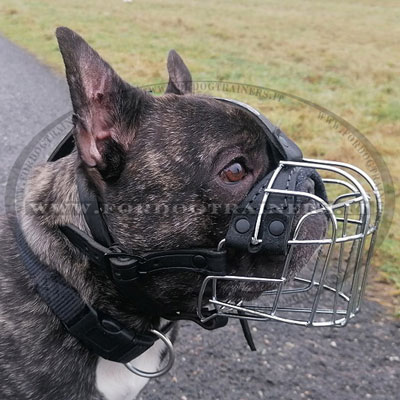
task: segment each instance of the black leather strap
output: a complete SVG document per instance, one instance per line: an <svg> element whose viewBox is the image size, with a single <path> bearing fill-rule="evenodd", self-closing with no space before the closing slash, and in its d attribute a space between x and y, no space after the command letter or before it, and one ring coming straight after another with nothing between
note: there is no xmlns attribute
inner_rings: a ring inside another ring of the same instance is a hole
<svg viewBox="0 0 400 400"><path fill-rule="evenodd" d="M272 150L274 155L275 161L280 160L302 160L303 156L300 148L277 127L267 118L261 113L245 103L236 100L225 98L215 97L216 100L234 105L240 108L251 116L265 132L269 141L272 146ZM72 129L60 143L49 157L48 161L55 161L71 153L74 148L73 130Z"/></svg>
<svg viewBox="0 0 400 400"><path fill-rule="evenodd" d="M251 351L257 351L252 335L249 325L247 320L243 319L240 319L240 321L241 327L247 343ZM243 314L242 312L238 311L239 316L240 315Z"/></svg>
<svg viewBox="0 0 400 400"><path fill-rule="evenodd" d="M73 135L73 129L71 129L68 133L57 146L53 151L49 157L48 160L49 162L56 161L70 154L71 154L75 147L75 143Z"/></svg>
<svg viewBox="0 0 400 400"><path fill-rule="evenodd" d="M104 246L109 247L113 244L113 240L106 223L99 202L98 198L93 188L89 188L88 184L88 180L81 169L78 168L76 176L77 187L80 201L81 203L83 215L93 237L93 239Z"/></svg>
<svg viewBox="0 0 400 400"><path fill-rule="evenodd" d="M260 229L261 244L255 246L252 243L252 238L261 205L264 195L264 190L268 185L274 172L274 170L258 183L238 206L232 217L226 237L226 246L246 250L252 253L261 252L268 252L268 254L285 255L288 249L288 240L291 233L294 216L295 196L286 196L274 194L270 194L267 201L262 218L262 223ZM273 189L281 189L294 190L296 181L296 176L299 172L299 168L285 167L279 174L273 185ZM283 227L279 235L274 234L270 229L270 224L277 220ZM243 230L243 225L247 228Z"/></svg>
<svg viewBox="0 0 400 400"><path fill-rule="evenodd" d="M280 160L285 160L300 161L304 158L302 152L298 146L279 128L273 124L261 113L247 104L236 100L216 97L215 99L219 101L231 104L239 108L251 116L252 118L260 127L265 133L268 140L271 145L272 152L276 163Z"/></svg>
<svg viewBox="0 0 400 400"><path fill-rule="evenodd" d="M72 224L60 226L60 229L73 245L89 258L92 262L103 269L108 275L114 279L116 283L124 281L132 281L144 275L167 270L173 270L188 271L203 274L208 274L221 275L226 274L226 250L218 251L211 249L199 248L168 251L158 251L145 253L142 255L133 255L123 251L117 246L106 247L102 245Z"/></svg>
<svg viewBox="0 0 400 400"><path fill-rule="evenodd" d="M89 260L96 264L97 266L101 267L103 271L110 275L109 267L109 263L107 255L110 250L109 248L102 245L85 233L72 224L61 226L59 228L72 244L81 252L89 258Z"/></svg>

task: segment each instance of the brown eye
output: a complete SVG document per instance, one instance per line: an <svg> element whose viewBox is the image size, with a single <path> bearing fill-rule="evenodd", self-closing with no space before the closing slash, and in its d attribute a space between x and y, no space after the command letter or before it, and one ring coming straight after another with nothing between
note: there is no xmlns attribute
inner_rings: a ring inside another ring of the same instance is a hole
<svg viewBox="0 0 400 400"><path fill-rule="evenodd" d="M244 166L239 162L235 162L222 170L221 173L221 178L226 182L228 182L233 183L238 182L244 178L247 174L247 172Z"/></svg>

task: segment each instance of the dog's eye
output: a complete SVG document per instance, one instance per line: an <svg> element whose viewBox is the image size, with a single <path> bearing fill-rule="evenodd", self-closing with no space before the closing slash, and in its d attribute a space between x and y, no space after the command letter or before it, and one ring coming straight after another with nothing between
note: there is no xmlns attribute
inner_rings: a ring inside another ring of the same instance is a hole
<svg viewBox="0 0 400 400"><path fill-rule="evenodd" d="M227 182L228 183L235 183L241 181L247 175L247 171L245 166L244 166L242 162L236 161L226 167L221 171L220 175L223 181Z"/></svg>

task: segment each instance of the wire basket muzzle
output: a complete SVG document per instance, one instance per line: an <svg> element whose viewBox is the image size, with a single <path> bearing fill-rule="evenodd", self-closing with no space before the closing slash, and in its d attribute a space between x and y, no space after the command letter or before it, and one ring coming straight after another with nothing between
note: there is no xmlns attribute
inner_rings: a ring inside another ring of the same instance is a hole
<svg viewBox="0 0 400 400"><path fill-rule="evenodd" d="M219 315L242 319L262 321L277 321L304 326L343 326L359 312L365 288L378 228L382 213L382 206L380 194L374 182L366 173L354 166L344 163L308 159L301 161L282 161L274 172L276 176L286 168L311 168L319 172L326 189L327 196L287 189L274 189L273 176L268 184L262 189L264 202L258 209L256 216L259 220L251 231L251 240L254 247L263 245L263 225L268 197L272 195L288 199L301 197L306 200L301 204L315 204L310 209L304 211L293 218L289 234L286 230L287 248L284 253L285 260L278 274L268 274L267 267L260 276L248 275L207 276L204 280L198 299L198 316L204 322ZM240 282L248 287L264 285L273 289L263 291L255 301L238 300L232 292L233 301L221 297L219 288L229 282L234 286ZM206 316L201 312L204 305L216 312ZM299 265L301 257L305 260L304 265ZM326 221L325 226L320 225L322 220Z"/></svg>

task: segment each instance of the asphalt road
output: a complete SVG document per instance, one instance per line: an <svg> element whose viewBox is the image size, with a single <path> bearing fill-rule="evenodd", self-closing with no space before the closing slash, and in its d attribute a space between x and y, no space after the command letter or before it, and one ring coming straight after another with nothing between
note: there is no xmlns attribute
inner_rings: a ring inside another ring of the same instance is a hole
<svg viewBox="0 0 400 400"><path fill-rule="evenodd" d="M375 302L365 302L362 314L343 329L308 329L273 323L251 324L258 352L249 352L241 334L238 323L233 321L224 329L212 332L205 331L190 323L182 323L181 331L176 345L177 359L174 367L168 375L152 381L140 396L140 400L245 400L268 399L293 400L297 399L398 400L400 395L400 322L389 319L382 308ZM63 77L56 76L46 67L39 63L31 56L0 36L0 155L1 159L0 182L0 211L4 212L3 196L9 170L17 156L32 137L50 123L71 109L67 88Z"/></svg>

